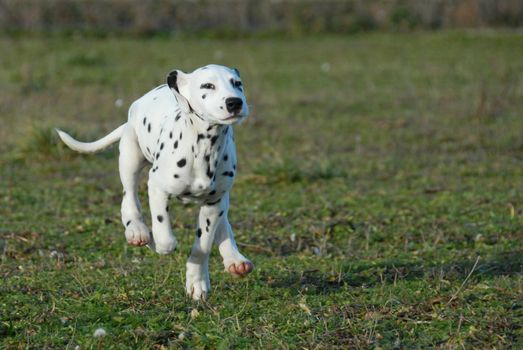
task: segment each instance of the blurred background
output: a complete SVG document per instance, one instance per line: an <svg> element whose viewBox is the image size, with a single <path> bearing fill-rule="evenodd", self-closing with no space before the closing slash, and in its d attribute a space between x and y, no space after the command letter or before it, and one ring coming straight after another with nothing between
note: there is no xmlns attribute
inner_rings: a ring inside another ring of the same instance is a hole
<svg viewBox="0 0 523 350"><path fill-rule="evenodd" d="M397 0L376 1L354 0L219 0L213 1L177 0L89 0L0 0L0 30L13 33L29 31L41 32L84 33L103 35L110 33L128 33L142 35L184 33L204 33L209 35L236 36L252 34L270 34L279 33L295 35L317 33L352 33L379 29L388 30L496 27L520 27L523 23L523 0Z"/></svg>

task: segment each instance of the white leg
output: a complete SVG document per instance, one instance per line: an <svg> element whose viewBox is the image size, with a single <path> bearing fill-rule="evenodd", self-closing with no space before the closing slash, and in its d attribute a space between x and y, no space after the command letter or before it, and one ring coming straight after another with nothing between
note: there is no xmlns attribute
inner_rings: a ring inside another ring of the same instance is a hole
<svg viewBox="0 0 523 350"><path fill-rule="evenodd" d="M223 218L225 209L224 202L224 198L221 201L213 205L203 205L200 209L198 220L195 240L191 252L190 256L186 265L187 269L186 278L186 291L194 300L205 299L210 289L210 282L208 268L208 262L216 230Z"/></svg>
<svg viewBox="0 0 523 350"><path fill-rule="evenodd" d="M137 186L139 175L145 160L138 144L135 132L130 126L127 126L123 134L119 144L120 155L119 156L119 171L124 193L121 208L121 213L122 221L125 227L125 235L128 242L133 245L138 246L142 246L148 243L150 239L149 229L143 222L140 205L137 192Z"/></svg>
<svg viewBox="0 0 523 350"><path fill-rule="evenodd" d="M252 271L254 267L251 261L242 255L239 250L235 241L232 229L227 217L229 206L229 197L227 193L222 200L224 205L223 219L221 221L216 231L215 242L218 245L220 253L223 259L225 270L232 274L232 275L241 277L246 275Z"/></svg>
<svg viewBox="0 0 523 350"><path fill-rule="evenodd" d="M152 226L152 234L153 238L149 245L150 248L160 254L167 254L171 252L176 248L177 242L175 237L173 236L171 228L168 210L168 194L157 186L154 181L149 178L148 185L148 193L152 220L151 218Z"/></svg>

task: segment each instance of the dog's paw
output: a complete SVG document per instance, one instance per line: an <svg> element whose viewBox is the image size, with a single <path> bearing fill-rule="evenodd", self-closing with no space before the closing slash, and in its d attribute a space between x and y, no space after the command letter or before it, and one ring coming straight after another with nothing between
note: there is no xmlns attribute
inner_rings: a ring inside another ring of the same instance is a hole
<svg viewBox="0 0 523 350"><path fill-rule="evenodd" d="M191 282L192 283L186 285L186 288L188 296L192 298L194 300L206 300L210 289L210 287L205 280L199 279L201 280L195 280Z"/></svg>
<svg viewBox="0 0 523 350"><path fill-rule="evenodd" d="M175 250L177 245L177 241L175 237L171 235L170 235L166 237L162 237L162 239L154 239L154 232L153 234L153 239L149 244L148 246L154 251L159 254L168 254Z"/></svg>
<svg viewBox="0 0 523 350"><path fill-rule="evenodd" d="M253 271L254 267L253 263L246 259L242 260L230 262L225 262L226 270L228 272L232 275L236 277L243 277L247 275Z"/></svg>
<svg viewBox="0 0 523 350"><path fill-rule="evenodd" d="M208 294L210 290L210 282L208 273L207 269L195 264L187 263L186 287L186 291L188 296L195 300L206 300Z"/></svg>
<svg viewBox="0 0 523 350"><path fill-rule="evenodd" d="M126 228L125 233L126 238L129 244L136 246L143 246L149 243L151 238L150 237L149 230L146 225L142 221L135 220L129 224Z"/></svg>

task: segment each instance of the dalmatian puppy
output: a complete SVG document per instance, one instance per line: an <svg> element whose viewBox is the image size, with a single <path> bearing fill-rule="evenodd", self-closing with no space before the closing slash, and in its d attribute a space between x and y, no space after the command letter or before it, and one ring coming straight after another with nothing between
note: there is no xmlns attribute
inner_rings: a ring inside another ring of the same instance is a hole
<svg viewBox="0 0 523 350"><path fill-rule="evenodd" d="M167 76L167 84L159 86L134 102L129 109L127 122L99 140L90 143L77 141L61 130L56 129L63 142L76 152L93 153L105 148L119 140L119 171L124 193L121 208L122 221L128 243L135 246L147 245L159 254L168 254L176 248L177 242L170 225L168 200L173 196L184 203L191 202L198 203L200 207L195 239L186 267L186 291L194 300L205 299L210 289L208 262L212 244L217 243L226 271L235 276L245 276L253 270L253 264L238 250L228 218L229 195L236 173L237 161L232 126L248 117L248 109L239 70L217 65L207 65L190 73L174 70ZM144 224L137 192L137 185L140 171L149 162L148 192L152 221L152 231Z"/></svg>

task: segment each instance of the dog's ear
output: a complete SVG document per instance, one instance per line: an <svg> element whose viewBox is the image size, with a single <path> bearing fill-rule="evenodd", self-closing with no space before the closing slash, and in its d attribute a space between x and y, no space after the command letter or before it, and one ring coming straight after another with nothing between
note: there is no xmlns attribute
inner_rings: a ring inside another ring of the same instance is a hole
<svg viewBox="0 0 523 350"><path fill-rule="evenodd" d="M187 74L179 70L173 70L168 74L167 79L167 83L169 87L175 96L183 113L189 113L193 110L184 94L187 94L187 90L188 80Z"/></svg>
<svg viewBox="0 0 523 350"><path fill-rule="evenodd" d="M176 90L177 92L182 93L181 88L183 91L183 89L188 83L188 76L190 75L185 73L180 70L173 70L168 74L167 79L167 83L170 88Z"/></svg>
<svg viewBox="0 0 523 350"><path fill-rule="evenodd" d="M237 68L233 68L233 69L239 78L240 76L241 78L239 70Z"/></svg>
<svg viewBox="0 0 523 350"><path fill-rule="evenodd" d="M167 83L169 87L170 88L175 90L178 91L177 81L178 71L176 70L174 70L170 72L167 77Z"/></svg>

